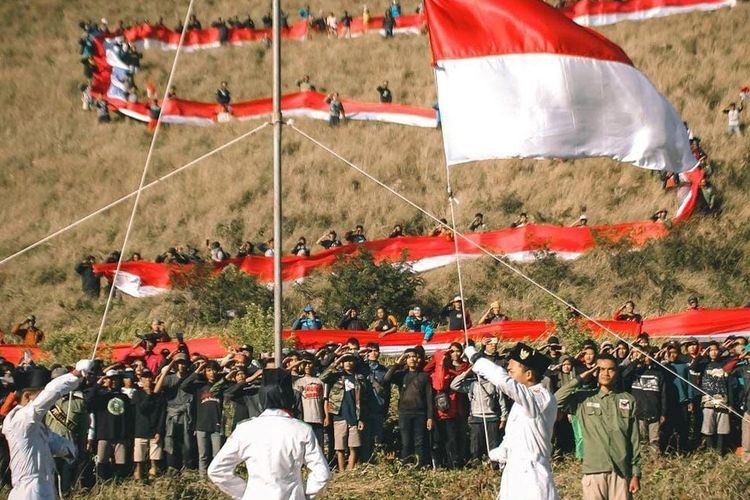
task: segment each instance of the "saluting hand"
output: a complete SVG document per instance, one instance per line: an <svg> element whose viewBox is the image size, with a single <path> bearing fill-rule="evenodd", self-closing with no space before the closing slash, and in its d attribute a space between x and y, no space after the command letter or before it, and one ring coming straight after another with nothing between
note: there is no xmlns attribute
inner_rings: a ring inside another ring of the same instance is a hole
<svg viewBox="0 0 750 500"><path fill-rule="evenodd" d="M640 489L640 482L639 478L634 476L630 479L629 486L629 491L632 495L633 494L637 493Z"/></svg>

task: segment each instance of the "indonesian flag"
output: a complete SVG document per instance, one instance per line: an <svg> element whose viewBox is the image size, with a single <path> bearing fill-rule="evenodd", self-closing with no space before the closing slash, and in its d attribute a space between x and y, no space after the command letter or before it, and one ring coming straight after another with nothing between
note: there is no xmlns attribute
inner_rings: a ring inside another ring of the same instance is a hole
<svg viewBox="0 0 750 500"><path fill-rule="evenodd" d="M637 70L622 49L599 34L576 24L552 7L539 0L426 0L426 11L436 76L446 158L449 165L478 160L520 157L553 158L609 157L650 169L682 172L694 167L686 129L676 111L643 74Z"/></svg>
<svg viewBox="0 0 750 500"><path fill-rule="evenodd" d="M580 0L563 8L562 12L577 23L586 26L599 26L612 24L627 20L640 20L686 13L696 11L711 11L726 7L732 7L736 6L736 0L628 0L622 1L600 0Z"/></svg>

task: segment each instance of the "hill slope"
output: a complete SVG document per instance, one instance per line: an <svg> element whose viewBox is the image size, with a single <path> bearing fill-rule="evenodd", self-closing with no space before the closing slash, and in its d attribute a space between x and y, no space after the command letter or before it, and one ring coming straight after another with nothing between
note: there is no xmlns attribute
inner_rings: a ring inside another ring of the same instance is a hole
<svg viewBox="0 0 750 500"><path fill-rule="evenodd" d="M620 24L600 30L623 48L689 122L715 164L714 181L723 199L723 217L691 222L670 239L638 254L597 251L572 264L525 266L536 278L572 298L586 311L602 316L627 298L636 298L645 315L682 307L688 293L697 292L708 306L735 305L750 297L747 190L750 186L749 137L727 138L721 109L750 78L746 42L750 37L750 7L745 3L734 9ZM0 7L4 19L16 19L0 35L4 71L0 72L0 101L7 126L0 129L0 190L2 194L0 256L7 255L136 188L151 138L143 125L125 120L98 126L94 114L81 111L77 86L83 81L77 54L78 20L106 16L114 26L118 19L165 18L169 24L184 14L187 2L114 4L101 0L72 2L45 0L27 3L5 2ZM461 226L466 227L475 212L482 211L491 227L506 227L522 206L537 221L569 224L586 204L591 224L643 219L662 206L674 211L674 195L662 193L657 174L604 159L578 161L502 161L456 167L453 174ZM262 241L271 235L272 213L271 135L269 129L207 160L143 195L128 251L140 251L148 260L177 243L200 245L206 238L219 239L230 247L243 239ZM396 222L418 231L431 225L418 213L287 129L284 138L284 248L290 248L301 234L313 241L330 226L341 233L360 222L370 238L384 237ZM131 205L127 203L0 267L2 327L33 311L48 330L73 323L88 328L98 325L102 305L83 302L73 266L83 254L104 255L120 247ZM396 101L429 107L436 101L426 36L403 36L389 41L370 35L356 40L328 40L324 37L284 44L283 90L292 91L298 78L308 73L321 91L338 90L344 97L375 101L377 84L388 79ZM436 215L446 213L445 172L440 131L356 122L332 131L324 122L297 120L297 125ZM182 55L175 79L180 97L210 101L220 80L227 79L237 101L270 95L270 53L260 46L204 50ZM252 121L210 127L166 126L160 134L148 180L158 177L256 126ZM540 296L484 260L465 265L470 306L476 310L501 297L513 318L545 316L549 308ZM213 17L251 13L257 22L263 13L259 2L197 1L197 13L206 25ZM163 299L127 300L118 301L111 320L141 321L164 310ZM146 50L138 80L142 88L150 77L162 90L174 53ZM455 267L426 274L428 291L441 299L455 294ZM329 0L325 7L358 14L362 5L352 1ZM286 298L291 312L306 299L294 290ZM405 9L412 10L416 2L404 2Z"/></svg>

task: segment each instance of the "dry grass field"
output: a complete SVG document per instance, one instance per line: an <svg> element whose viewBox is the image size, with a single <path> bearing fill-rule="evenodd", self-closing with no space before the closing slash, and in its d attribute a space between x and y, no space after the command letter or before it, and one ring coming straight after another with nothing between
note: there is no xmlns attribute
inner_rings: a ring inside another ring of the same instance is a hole
<svg viewBox="0 0 750 500"><path fill-rule="evenodd" d="M687 294L698 293L706 306L733 306L750 299L750 203L750 132L741 138L727 137L722 106L735 99L740 86L750 83L750 5L741 2L735 9L619 24L600 30L623 48L689 122L716 165L714 181L722 197L722 216L690 222L668 239L637 253L600 249L573 263L523 266L528 273L596 315L608 315L615 306L632 296L645 316L683 308ZM0 200L0 259L137 188L151 137L143 124L125 120L98 126L94 114L81 111L78 86L83 81L77 53L78 20L105 17L114 25L118 19L164 18L170 25L183 16L188 0L115 2L104 0L6 0L0 3L0 68ZM570 223L584 204L593 224L644 219L662 206L674 213L674 196L662 192L657 174L604 159L573 161L500 161L460 166L453 171L460 223L464 228L479 210L492 227L506 227L522 207L538 222ZM206 238L222 240L234 254L230 241L268 239L272 222L271 132L269 128L143 194L128 252L139 251L148 259L176 244L201 245ZM385 236L396 222L416 231L430 226L425 218L287 129L284 136L284 246L289 249L301 234L314 241L329 226L341 232L362 222L370 239ZM73 266L86 253L102 256L121 246L131 205L125 204L0 267L0 325L4 328L33 311L50 336L59 327L95 329L103 304L85 304ZM396 101L429 107L436 101L427 37L406 35L387 41L373 35L355 40L314 40L284 43L283 90L294 91L296 79L308 73L321 91L337 90L347 98L375 101L377 84L389 79ZM331 131L324 122L297 120L297 125L436 215L447 215L446 182L440 132L394 125L355 122ZM485 468L458 472L416 472L388 463L337 476L325 498L495 498L498 474ZM209 101L220 80L227 79L236 101L270 95L271 54L259 45L182 54L175 77L180 97ZM646 465L643 498L740 498L750 490L749 470L732 457L720 459L707 455ZM512 318L543 317L549 313L549 301L485 259L464 265L469 303L476 314L495 298L502 299ZM161 130L148 179L154 179L258 125L236 122L207 128L168 125ZM75 498L218 498L216 489L190 475L159 480L151 486L106 486ZM140 299L117 299L105 338L112 339L119 325L130 325L167 311L162 298ZM268 1L196 0L196 12L206 25L212 17L251 13L258 22ZM163 90L174 52L145 51L139 83L151 79ZM442 299L456 293L454 267L426 273L427 294ZM555 475L564 498L580 497L578 464L565 462L556 465ZM359 15L362 3L349 0L327 0L318 6ZM289 290L286 309L293 310L305 300L297 290ZM170 316L171 328L203 329ZM284 3L294 21L298 3ZM404 8L414 10L415 0L404 0ZM374 16L386 4L370 5Z"/></svg>
<svg viewBox="0 0 750 500"><path fill-rule="evenodd" d="M81 111L77 87L83 80L77 52L78 20L106 17L111 21L163 17L171 25L183 14L187 1L131 2L38 0L33 2L9 0L0 5L7 26L0 34L0 104L4 112L0 146L0 222L0 256L5 256L137 188L150 139L144 125L126 120L98 126L94 114ZM601 250L553 271L527 266L542 282L573 298L592 314L608 315L613 306L632 296L646 315L682 308L687 294L698 293L710 307L734 305L748 299L748 245L742 231L748 220L748 136L732 139L725 134L725 117L720 111L750 79L747 45L750 5L742 3L735 9L619 24L600 30L624 49L688 121L716 165L714 181L722 197L723 216L690 223L673 237L669 247L656 245L654 250L666 264L651 271L638 265L626 279L617 275L611 253ZM538 222L570 223L585 204L592 224L643 219L659 208L675 209L674 194L662 192L656 173L604 159L574 161L499 161L457 166L453 171L460 226L466 226L476 211L482 211L491 227L506 227L522 206ZM271 132L269 128L144 193L127 252L138 251L150 259L172 245L186 243L201 246L205 238L220 239L234 253L233 240L264 241L270 234L272 221ZM290 248L301 234L314 241L329 226L342 232L362 222L370 239L385 236L395 222L417 231L431 225L424 217L287 129L284 136L284 246ZM4 326L34 311L48 331L74 323L85 328L97 326L102 304L82 305L74 263L87 252L102 256L121 245L132 204L125 203L0 267L0 325ZM283 90L294 91L296 80L307 73L322 91L338 90L344 97L376 101L375 86L387 78L397 101L429 107L436 101L427 37L407 35L386 41L374 34L355 40L328 40L324 37L284 44ZM332 131L323 121L297 120L297 125L436 215L448 215L440 131L355 121ZM236 101L270 95L271 53L256 45L185 53L181 57L175 81L180 97L210 101L220 80L227 79ZM258 122L236 122L212 127L166 126L159 136L148 180L160 176L256 126ZM465 264L469 304L478 311L494 298L502 298L512 317L539 317L548 313L541 296L485 260ZM198 0L195 11L206 24L215 16L251 13L259 21L267 3ZM164 313L163 299L140 300L125 298L113 308L112 323ZM151 78L163 90L174 52L146 51L138 81L142 87ZM442 299L456 292L454 267L427 273L427 291ZM680 245L692 242L695 251L703 252L702 268L680 257ZM328 0L324 7L359 14L362 5L354 1ZM303 301L293 290L288 297L290 311ZM732 259L713 265L711 261L730 251ZM294 22L298 4L284 4ZM407 0L404 9L413 10L417 3ZM665 295L665 280L673 285Z"/></svg>

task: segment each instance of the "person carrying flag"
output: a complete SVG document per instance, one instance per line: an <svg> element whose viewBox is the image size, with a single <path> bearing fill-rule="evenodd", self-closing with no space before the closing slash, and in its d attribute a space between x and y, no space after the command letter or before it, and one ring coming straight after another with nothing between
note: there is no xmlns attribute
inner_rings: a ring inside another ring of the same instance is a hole
<svg viewBox="0 0 750 500"><path fill-rule="evenodd" d="M551 360L539 351L523 343L519 343L510 351L507 369L485 358L471 345L465 349L465 354L471 363L474 372L492 383L515 403L509 412L504 441L497 447L489 452L490 459L505 466L497 500L555 500L559 498L553 479L550 462L552 446L551 441L554 424L557 416L557 403L555 398L540 382Z"/></svg>
<svg viewBox="0 0 750 500"><path fill-rule="evenodd" d="M91 369L92 360L80 360L72 372L58 377L48 384L49 372L40 370L33 373L27 387L22 390L18 406L12 409L4 420L2 432L6 437L10 452L10 465L13 488L8 496L8 500L44 500L56 498L55 483L55 466L54 457L75 459L76 449L74 443L50 431L44 423L45 416L60 397L76 389L81 379ZM47 380L39 380L45 376Z"/></svg>

